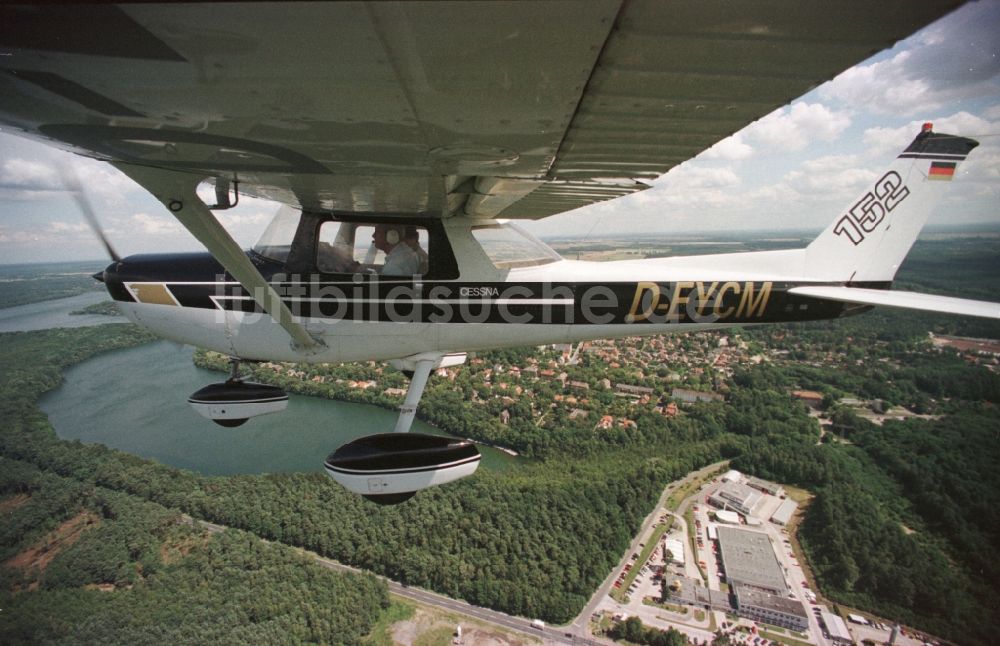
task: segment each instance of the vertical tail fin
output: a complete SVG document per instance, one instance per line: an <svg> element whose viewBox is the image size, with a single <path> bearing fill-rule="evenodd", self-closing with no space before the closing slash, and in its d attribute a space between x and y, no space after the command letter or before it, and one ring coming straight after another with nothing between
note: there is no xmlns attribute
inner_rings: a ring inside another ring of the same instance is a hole
<svg viewBox="0 0 1000 646"><path fill-rule="evenodd" d="M818 279L856 283L890 282L922 229L931 211L943 195L959 164L979 143L971 139L933 132L930 124L925 124L923 130L882 176L817 238L806 248L806 266Z"/></svg>

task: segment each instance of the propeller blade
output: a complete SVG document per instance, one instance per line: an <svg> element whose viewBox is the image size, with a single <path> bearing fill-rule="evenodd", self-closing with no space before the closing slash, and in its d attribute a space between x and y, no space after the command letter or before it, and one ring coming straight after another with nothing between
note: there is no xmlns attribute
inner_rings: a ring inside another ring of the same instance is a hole
<svg viewBox="0 0 1000 646"><path fill-rule="evenodd" d="M107 253L113 261L118 262L121 258L114 249L104 232L83 189L75 172L69 164L61 164L59 169L62 180L67 191L75 200L87 223L104 247Z"/></svg>

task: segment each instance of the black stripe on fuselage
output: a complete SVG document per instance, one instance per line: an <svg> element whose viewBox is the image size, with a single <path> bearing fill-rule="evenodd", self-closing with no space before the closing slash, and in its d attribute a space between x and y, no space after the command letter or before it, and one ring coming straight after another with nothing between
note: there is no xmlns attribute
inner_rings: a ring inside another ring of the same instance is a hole
<svg viewBox="0 0 1000 646"><path fill-rule="evenodd" d="M271 284L296 316L333 321L436 323L490 323L578 325L723 323L727 324L768 323L834 318L859 311L857 307L787 293L789 288L803 284L771 281L710 281L582 283L540 283L384 282L337 283L316 281L305 283L276 282ZM200 283L192 282L165 283L181 307L262 313L259 307L238 282ZM887 287L885 283L854 286Z"/></svg>

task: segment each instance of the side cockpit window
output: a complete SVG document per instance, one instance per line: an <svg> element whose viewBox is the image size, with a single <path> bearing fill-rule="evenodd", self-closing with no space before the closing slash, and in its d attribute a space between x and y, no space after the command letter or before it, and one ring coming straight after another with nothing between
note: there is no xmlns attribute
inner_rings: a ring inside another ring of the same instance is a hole
<svg viewBox="0 0 1000 646"><path fill-rule="evenodd" d="M302 212L287 206L282 206L278 211L258 241L253 247L253 251L263 257L283 264L288 261L294 239L300 223Z"/></svg>
<svg viewBox="0 0 1000 646"><path fill-rule="evenodd" d="M317 244L316 265L320 273L357 273L376 274L386 277L420 277L428 273L430 264L428 231L425 227L391 222L348 222L328 221L321 225Z"/></svg>
<svg viewBox="0 0 1000 646"><path fill-rule="evenodd" d="M558 254L538 239L514 224L502 221L495 224L474 226L471 233L495 267L499 269L511 269L543 265L562 260Z"/></svg>

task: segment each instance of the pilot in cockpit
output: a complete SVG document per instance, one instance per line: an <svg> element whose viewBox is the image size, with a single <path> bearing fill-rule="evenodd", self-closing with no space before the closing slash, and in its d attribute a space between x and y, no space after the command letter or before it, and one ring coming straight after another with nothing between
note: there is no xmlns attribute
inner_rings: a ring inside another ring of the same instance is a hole
<svg viewBox="0 0 1000 646"><path fill-rule="evenodd" d="M375 225L373 236L373 245L386 254L385 262L380 272L384 276L411 276L421 273L422 261L422 255L427 255L420 247L418 240L418 233L416 227L383 224Z"/></svg>
<svg viewBox="0 0 1000 646"><path fill-rule="evenodd" d="M421 230L414 226L384 223L380 224L360 224L334 221L325 223L320 230L317 245L316 267L323 273L356 273L379 274L385 276L404 276L425 275L428 271L428 255L420 242ZM365 229L372 231L370 246L365 254L356 244L363 244Z"/></svg>

